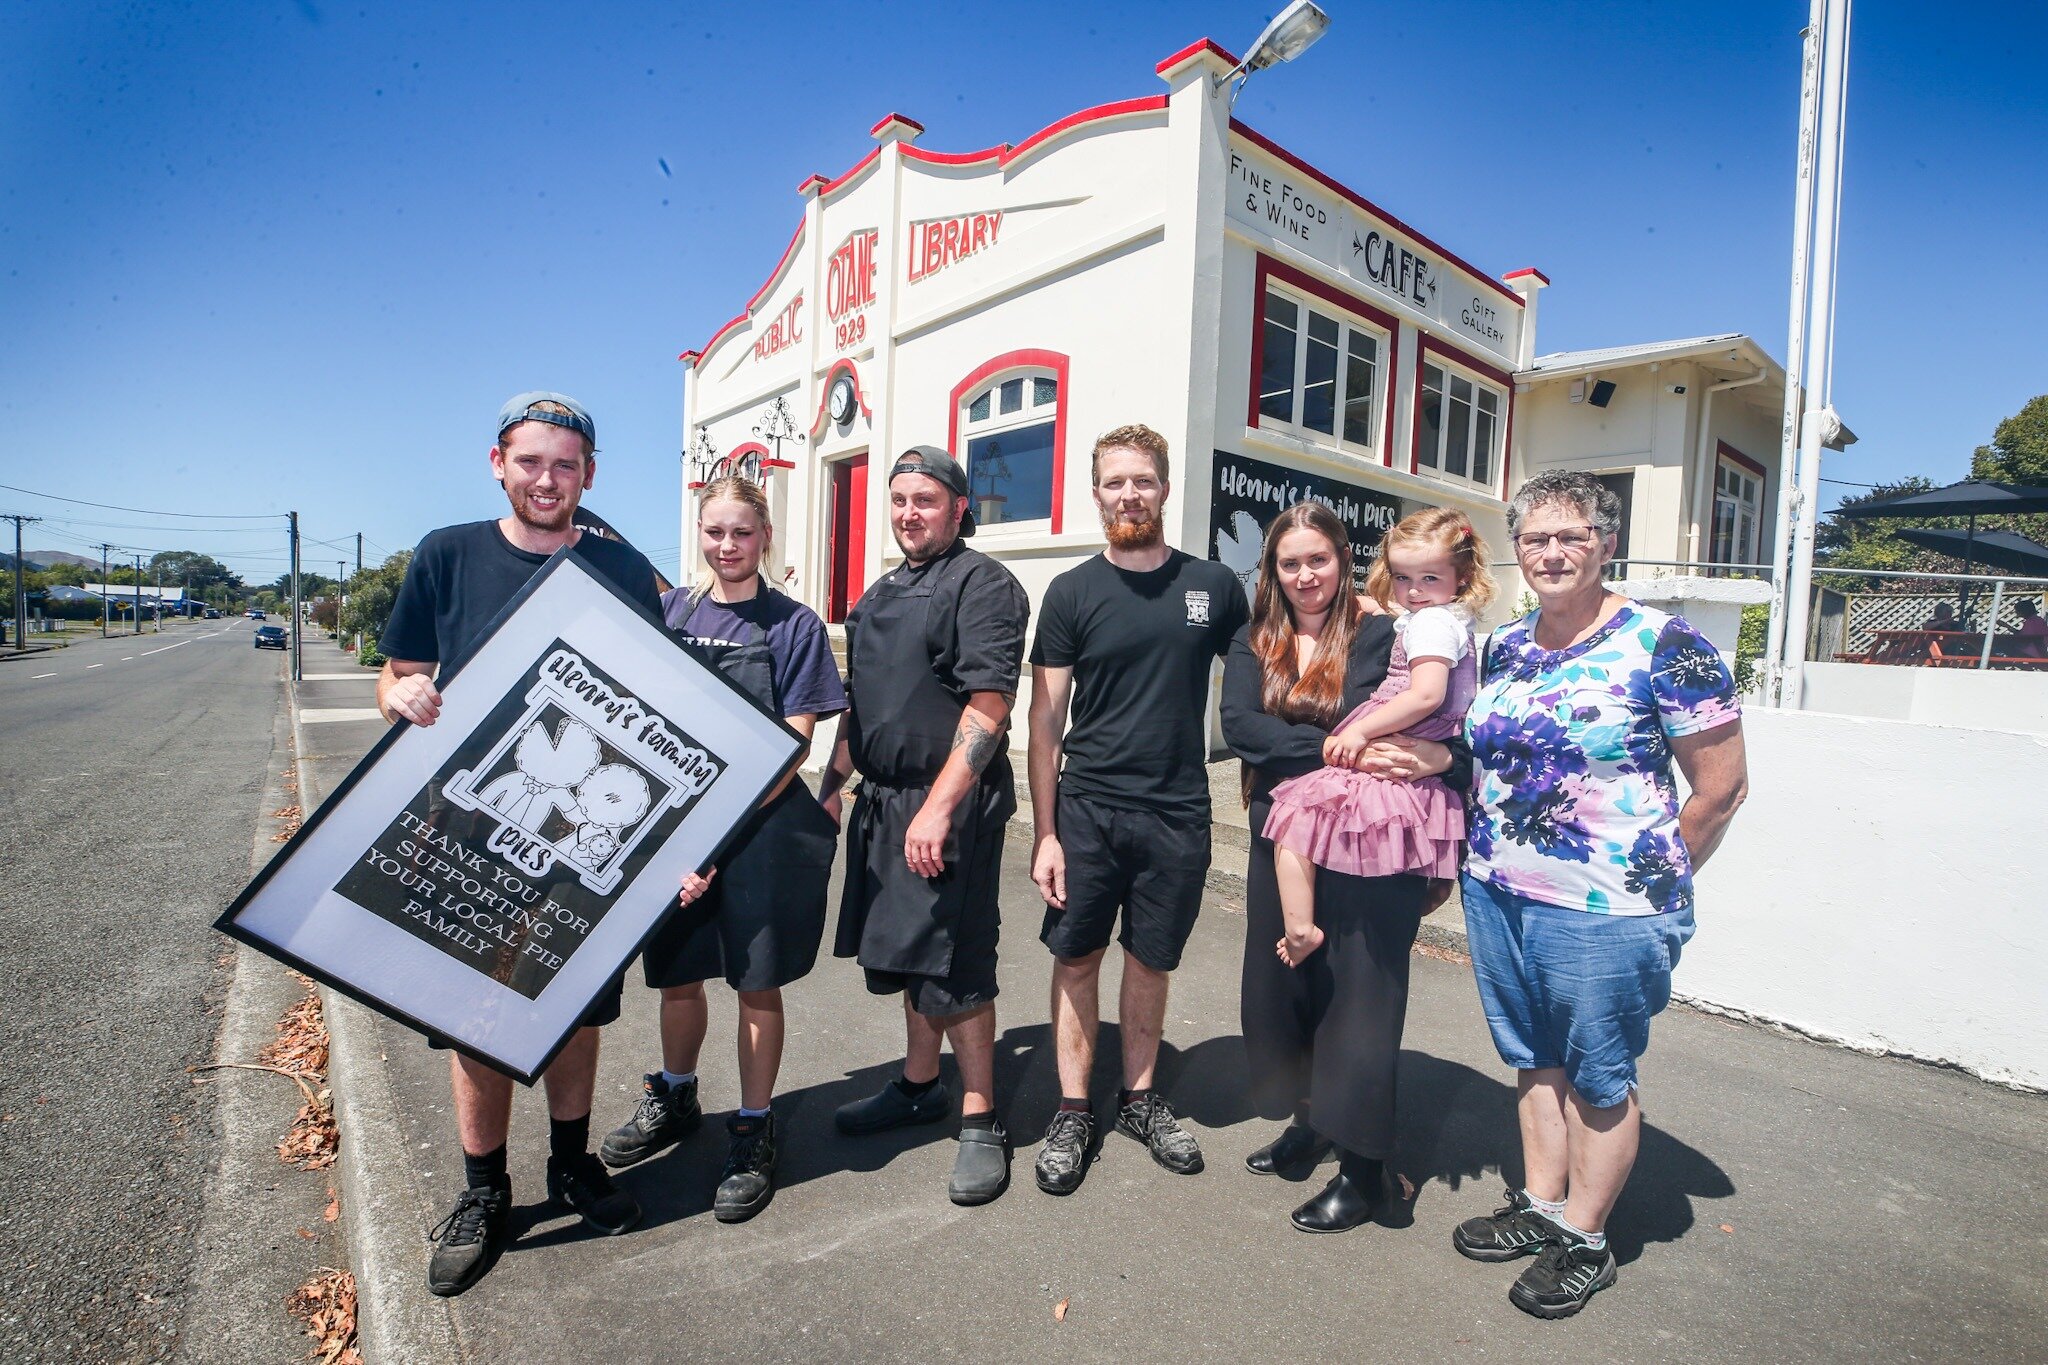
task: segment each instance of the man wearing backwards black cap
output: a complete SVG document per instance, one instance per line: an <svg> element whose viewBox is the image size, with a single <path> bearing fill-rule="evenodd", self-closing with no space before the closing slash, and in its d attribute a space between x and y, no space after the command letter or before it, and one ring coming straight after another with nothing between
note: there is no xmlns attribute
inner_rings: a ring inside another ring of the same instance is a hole
<svg viewBox="0 0 2048 1365"><path fill-rule="evenodd" d="M1008 1181L1008 1138L996 1118L993 1086L999 869L1005 824L1016 804L1005 735L1021 669L1030 602L1015 578L999 564L960 543L975 531L966 474L947 451L920 445L899 456L889 476L890 521L906 562L870 585L847 618L847 710L842 714L832 761L820 784L820 802L839 819L844 784L856 769L863 780L849 826L847 868L834 954L859 958L871 993L903 996L908 1041L902 1075L870 1098L842 1106L835 1118L842 1133L858 1134L942 1120L952 1108L939 1076L941 1042L950 1037L963 1087L960 1142L948 1194L959 1205L984 1204L1000 1195Z"/></svg>
<svg viewBox="0 0 2048 1365"><path fill-rule="evenodd" d="M595 428L589 413L567 395L532 391L510 400L500 411L489 463L511 506L504 518L437 529L423 538L409 565L379 647L388 658L377 684L377 704L387 720L431 726L439 716L444 666L465 656L479 634L556 550L566 546L658 618L661 606L651 563L624 542L581 532L574 520L581 494L594 481ZM458 1295L483 1276L509 1239L510 1190L506 1154L513 1083L507 1076L455 1052L451 1057L451 1081L467 1185L437 1232L427 1280L436 1295ZM614 981L588 1011L581 1027L543 1075L552 1125L547 1181L551 1198L570 1207L597 1231L619 1234L637 1222L640 1212L632 1197L617 1189L588 1147L589 1121L598 1058L599 1028L620 1014L620 982Z"/></svg>

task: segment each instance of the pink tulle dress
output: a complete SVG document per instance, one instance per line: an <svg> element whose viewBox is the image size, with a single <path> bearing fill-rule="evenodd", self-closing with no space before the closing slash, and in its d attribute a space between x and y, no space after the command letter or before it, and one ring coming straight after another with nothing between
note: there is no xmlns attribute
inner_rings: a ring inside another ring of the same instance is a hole
<svg viewBox="0 0 2048 1365"><path fill-rule="evenodd" d="M1457 877L1465 824L1461 798L1435 776L1410 782L1381 779L1355 770L1327 766L1276 786L1263 834L1276 845L1298 851L1322 869L1364 877L1412 874L1433 878ZM1451 670L1442 706L1405 731L1423 739L1442 740L1457 734L1477 688L1476 658L1465 617L1456 618L1466 646ZM1344 718L1339 729L1407 691L1411 682L1406 627L1425 613L1450 610L1429 607L1399 621L1386 677L1370 698ZM1438 620L1428 635L1438 640L1443 623ZM1438 645L1424 657L1444 657Z"/></svg>

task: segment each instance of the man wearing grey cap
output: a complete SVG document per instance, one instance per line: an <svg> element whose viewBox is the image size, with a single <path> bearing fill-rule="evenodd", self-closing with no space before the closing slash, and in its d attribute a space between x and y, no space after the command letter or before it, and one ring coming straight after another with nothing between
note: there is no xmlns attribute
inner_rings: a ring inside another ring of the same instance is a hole
<svg viewBox="0 0 2048 1365"><path fill-rule="evenodd" d="M953 1202L971 1206L998 1198L1008 1183L1008 1138L997 1118L993 1086L999 870L1005 823L1016 807L1006 733L1022 665L1029 600L1005 567L960 543L975 530L966 473L946 450L918 445L896 459L888 483L891 529L906 561L868 587L847 619L847 699L831 762L820 783L820 800L835 819L841 816L842 788L856 769L863 779L847 832L847 868L834 953L859 959L871 993L903 997L908 1042L902 1075L873 1096L841 1107L835 1122L848 1135L946 1119L953 1107L939 1076L941 1042L951 1040L962 1087L960 1143L949 1187Z"/></svg>
<svg viewBox="0 0 2048 1365"><path fill-rule="evenodd" d="M568 548L658 619L661 608L653 566L623 541L584 533L575 522L579 499L595 478L595 426L587 410L558 392L528 392L509 401L500 411L489 464L511 507L505 517L433 530L422 540L410 562L379 647L387 659L377 684L377 704L387 720L433 725L441 709L440 681L469 653L483 631L557 549ZM465 1170L465 1188L437 1230L428 1276L430 1291L443 1296L460 1294L483 1276L509 1240L510 1185L506 1154L513 1081L481 1062L451 1052L451 1083ZM546 1174L549 1195L601 1233L622 1233L638 1221L640 1210L630 1196L617 1189L588 1147L589 1121L598 1058L599 1026L619 1017L619 980L592 1004L579 1029L543 1075L552 1127Z"/></svg>

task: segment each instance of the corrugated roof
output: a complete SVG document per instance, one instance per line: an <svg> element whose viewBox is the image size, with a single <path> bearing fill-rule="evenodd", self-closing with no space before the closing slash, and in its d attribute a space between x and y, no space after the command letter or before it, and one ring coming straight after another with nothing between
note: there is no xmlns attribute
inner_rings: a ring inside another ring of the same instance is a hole
<svg viewBox="0 0 2048 1365"><path fill-rule="evenodd" d="M1750 341L1746 334L1730 333L1612 347L1553 353L1536 357L1530 367L1521 373L1529 375L1591 366L1644 362L1704 350L1708 350Z"/></svg>

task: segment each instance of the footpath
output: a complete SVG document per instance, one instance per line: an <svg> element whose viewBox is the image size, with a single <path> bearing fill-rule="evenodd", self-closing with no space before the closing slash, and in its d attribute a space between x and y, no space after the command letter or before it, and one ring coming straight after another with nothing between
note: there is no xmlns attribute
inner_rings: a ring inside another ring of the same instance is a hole
<svg viewBox="0 0 2048 1365"><path fill-rule="evenodd" d="M638 1229L606 1239L543 1202L547 1114L538 1088L516 1096L511 1149L517 1240L486 1280L455 1301L426 1294L427 1237L462 1183L445 1062L410 1031L329 993L343 1216L360 1294L362 1346L371 1362L790 1361L1242 1360L1256 1356L1337 1359L2048 1361L2048 1097L2007 1091L1956 1072L1853 1053L1677 1006L1660 1018L1643 1069L1647 1119L1639 1167L1610 1224L1621 1276L1576 1319L1550 1324L1520 1314L1504 1297L1519 1266L1478 1266L1451 1250L1454 1223L1490 1211L1517 1170L1513 1075L1494 1057L1466 964L1442 945L1417 951L1401 1080L1398 1170L1415 1195L1376 1224L1332 1238L1300 1235L1286 1217L1331 1171L1299 1185L1248 1173L1241 1161L1277 1129L1250 1109L1236 1005L1244 919L1228 876L1217 878L1173 989L1161 1083L1206 1151L1204 1173L1175 1178L1114 1132L1080 1191L1062 1200L1038 1192L1029 1169L1058 1095L1047 1021L1048 965L1020 839L1013 838L1005 868L997 1088L1016 1147L1011 1191L989 1207L957 1209L943 1193L954 1150L950 1124L850 1140L833 1131L832 1110L895 1076L903 1032L895 1002L868 996L855 964L830 958L786 993L789 1026L778 1117L783 1153L775 1202L749 1224L716 1224L710 1203L726 1145L721 1118L737 1103L731 994L713 985L711 1035L700 1066L707 1125L676 1148L618 1176L646 1213ZM380 735L369 674L327 640L309 640L296 698L302 792L312 809ZM659 1064L655 999L631 969L623 1018L606 1031L593 1128L599 1134L631 1114L642 1072ZM1104 1021L1094 1093L1107 1105L1116 1081L1117 1029ZM1102 996L1115 1000L1115 953Z"/></svg>

